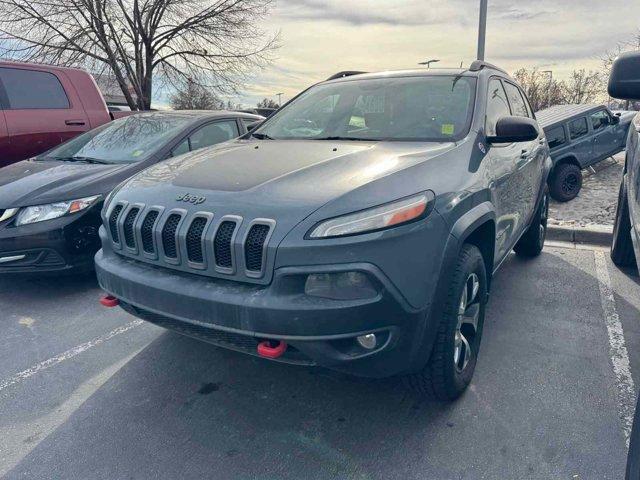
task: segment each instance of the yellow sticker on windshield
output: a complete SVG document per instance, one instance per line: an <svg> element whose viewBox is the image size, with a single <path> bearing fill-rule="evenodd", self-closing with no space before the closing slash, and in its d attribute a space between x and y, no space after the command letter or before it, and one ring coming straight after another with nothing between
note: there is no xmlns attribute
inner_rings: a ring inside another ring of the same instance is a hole
<svg viewBox="0 0 640 480"><path fill-rule="evenodd" d="M455 130L455 128L453 124L443 124L441 128L441 131L443 135L453 135Z"/></svg>
<svg viewBox="0 0 640 480"><path fill-rule="evenodd" d="M137 150L132 153L133 158L134 157L137 157L143 154L144 152L144 150Z"/></svg>

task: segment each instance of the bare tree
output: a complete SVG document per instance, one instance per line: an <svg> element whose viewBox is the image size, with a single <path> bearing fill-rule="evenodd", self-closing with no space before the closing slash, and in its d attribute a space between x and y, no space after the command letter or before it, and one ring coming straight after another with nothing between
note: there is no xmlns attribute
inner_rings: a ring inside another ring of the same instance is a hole
<svg viewBox="0 0 640 480"><path fill-rule="evenodd" d="M216 110L224 108L224 103L219 99L208 89L192 81L187 81L186 86L178 90L171 96L170 101L172 108L178 110Z"/></svg>
<svg viewBox="0 0 640 480"><path fill-rule="evenodd" d="M258 108L279 108L279 104L273 100L272 99L264 98L264 99L258 102L257 105Z"/></svg>
<svg viewBox="0 0 640 480"><path fill-rule="evenodd" d="M537 111L550 106L563 103L561 84L549 75L540 71L535 68L530 70L525 68L522 68L514 73L514 77L523 88L531 103L533 110Z"/></svg>
<svg viewBox="0 0 640 480"><path fill-rule="evenodd" d="M219 91L235 91L253 69L267 64L273 51L277 46L277 35L267 37L257 24L271 8L272 0L0 0L0 54L14 59L84 67L95 73L113 74L131 109L149 109L155 80L173 87L185 84L189 79L202 86L212 87Z"/></svg>
<svg viewBox="0 0 640 480"><path fill-rule="evenodd" d="M587 71L583 69L572 71L568 79L561 83L562 99L562 103L570 104L589 103L597 102L603 98L605 94L605 85L601 73L596 71Z"/></svg>

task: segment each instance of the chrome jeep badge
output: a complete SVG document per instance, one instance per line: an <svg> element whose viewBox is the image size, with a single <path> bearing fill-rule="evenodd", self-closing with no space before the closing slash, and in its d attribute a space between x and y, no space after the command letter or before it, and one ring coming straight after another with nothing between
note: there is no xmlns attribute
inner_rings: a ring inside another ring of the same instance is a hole
<svg viewBox="0 0 640 480"><path fill-rule="evenodd" d="M193 195L189 193L184 193L186 194L178 195L176 198L177 201L180 201L197 205L204 203L206 201L206 197Z"/></svg>

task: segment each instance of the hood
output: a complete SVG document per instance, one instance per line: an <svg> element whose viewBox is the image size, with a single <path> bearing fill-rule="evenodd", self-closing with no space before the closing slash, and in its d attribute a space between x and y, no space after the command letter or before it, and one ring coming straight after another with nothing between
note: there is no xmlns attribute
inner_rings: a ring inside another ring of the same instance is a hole
<svg viewBox="0 0 640 480"><path fill-rule="evenodd" d="M298 210L303 217L328 202L364 185L447 152L455 147L455 143L355 142L272 140L239 140L185 155L153 166L126 183L116 197L129 202L155 203L169 208L186 207L177 197L186 194L195 195L203 199L197 208L205 207L212 211L229 210L231 204L233 210L248 211L253 215L271 218L281 210L289 215Z"/></svg>
<svg viewBox="0 0 640 480"><path fill-rule="evenodd" d="M124 179L119 173L131 165L107 165L54 161L27 160L0 169L0 208L11 208L49 203L94 195L107 193L120 181Z"/></svg>

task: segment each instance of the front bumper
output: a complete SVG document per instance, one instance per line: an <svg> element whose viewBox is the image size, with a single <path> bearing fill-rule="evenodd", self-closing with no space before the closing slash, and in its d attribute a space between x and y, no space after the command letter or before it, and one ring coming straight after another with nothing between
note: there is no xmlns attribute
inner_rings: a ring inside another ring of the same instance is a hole
<svg viewBox="0 0 640 480"><path fill-rule="evenodd" d="M205 277L156 267L101 250L96 256L96 272L101 288L118 299L125 310L143 319L214 344L257 355L257 343L262 339L285 340L290 347L279 360L294 363L319 365L362 376L384 377L411 370L424 360L422 346L428 315L429 306L418 309L411 307L379 269L371 264L343 264L318 267L289 267L276 269L272 283L266 286ZM331 273L354 270L366 273L379 288L376 297L358 300L333 300L304 295L304 281L309 273ZM359 335L375 332L379 340L375 349L368 351L357 345L355 338Z"/></svg>
<svg viewBox="0 0 640 480"><path fill-rule="evenodd" d="M5 225L0 226L0 274L59 273L64 272L75 273L93 270L93 260L95 253L99 248L98 230L100 223L99 208L94 207L82 215L70 216L18 227L11 226L11 220Z"/></svg>

